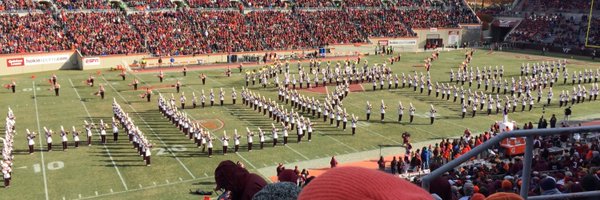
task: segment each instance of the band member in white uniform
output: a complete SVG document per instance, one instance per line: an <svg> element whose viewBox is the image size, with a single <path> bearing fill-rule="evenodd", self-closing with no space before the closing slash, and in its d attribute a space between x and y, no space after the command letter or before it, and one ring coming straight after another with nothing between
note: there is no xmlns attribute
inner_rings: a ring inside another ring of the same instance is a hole
<svg viewBox="0 0 600 200"><path fill-rule="evenodd" d="M247 134L248 150L249 152L252 151L253 142L253 138L254 134L252 133L248 127L246 128L247 130Z"/></svg>
<svg viewBox="0 0 600 200"><path fill-rule="evenodd" d="M28 130L30 129L26 129L27 134L27 138L29 149L29 154L33 154L34 152L34 147L35 143L34 139L36 136L35 132L32 133Z"/></svg>
<svg viewBox="0 0 600 200"><path fill-rule="evenodd" d="M80 140L79 136L79 132L75 129L75 126L73 126L72 129L72 136L75 143L75 148L78 148Z"/></svg>
<svg viewBox="0 0 600 200"><path fill-rule="evenodd" d="M106 133L105 126L102 120L100 122L100 131L101 139L101 143L104 144L106 143Z"/></svg>
<svg viewBox="0 0 600 200"><path fill-rule="evenodd" d="M358 117L354 116L354 114L352 114L352 119L351 124L352 122L351 126L352 130L352 134L354 137L356 128L357 127Z"/></svg>
<svg viewBox="0 0 600 200"><path fill-rule="evenodd" d="M85 119L84 122L85 123L84 127L86 131L87 140L88 146L89 146L93 145L91 144L92 134L93 136L92 131L92 129L91 131L93 125L92 124L88 124L88 123Z"/></svg>
<svg viewBox="0 0 600 200"><path fill-rule="evenodd" d="M273 146L274 148L277 144L277 142L278 136L277 129L273 123L272 124L272 132Z"/></svg>
<svg viewBox="0 0 600 200"><path fill-rule="evenodd" d="M68 133L65 131L63 126L61 126L61 137L63 149L63 151L66 151L68 147L68 136L67 138Z"/></svg>
<svg viewBox="0 0 600 200"><path fill-rule="evenodd" d="M380 109L381 111L381 119L382 123L384 121L385 111L387 107L386 107L384 102L382 98L381 103Z"/></svg>
<svg viewBox="0 0 600 200"><path fill-rule="evenodd" d="M208 133L207 136L208 136L206 140L208 149L208 157L211 158L212 156L213 146L212 142L213 140L211 136L210 137L210 133Z"/></svg>
<svg viewBox="0 0 600 200"><path fill-rule="evenodd" d="M116 119L113 117L112 127L113 135L113 141L116 143L118 140L119 125Z"/></svg>
<svg viewBox="0 0 600 200"><path fill-rule="evenodd" d="M260 149L262 150L264 148L264 144L265 138L264 133L260 128L260 126L258 129L259 133Z"/></svg>
<svg viewBox="0 0 600 200"><path fill-rule="evenodd" d="M430 124L433 124L435 119L435 116L437 112L434 108L433 105L429 105L431 106L430 113Z"/></svg>
<svg viewBox="0 0 600 200"><path fill-rule="evenodd" d="M414 115L416 110L412 103L410 103L409 112L410 119L409 123L412 123L414 118Z"/></svg>
<svg viewBox="0 0 600 200"><path fill-rule="evenodd" d="M369 121L372 109L372 105L367 101L366 110L366 120Z"/></svg>
<svg viewBox="0 0 600 200"><path fill-rule="evenodd" d="M221 139L221 140L223 144L223 155L227 155L228 144L229 138L227 136L225 130L223 136Z"/></svg>
<svg viewBox="0 0 600 200"><path fill-rule="evenodd" d="M282 128L284 140L284 145L287 145L288 135L289 135L288 132L289 127L287 126L282 122L281 123L281 124L283 128Z"/></svg>
<svg viewBox="0 0 600 200"><path fill-rule="evenodd" d="M47 143L47 150L48 152L52 151L52 141L53 143L52 136L52 130L48 130L45 126L44 129L46 135Z"/></svg>
<svg viewBox="0 0 600 200"><path fill-rule="evenodd" d="M237 153L239 149L240 141L241 136L238 135L237 130L238 129L234 129L234 143L235 147L234 148L234 152L236 152Z"/></svg>
<svg viewBox="0 0 600 200"><path fill-rule="evenodd" d="M403 115L404 110L405 108L403 106L401 101L399 101L398 108L398 122L401 122Z"/></svg>

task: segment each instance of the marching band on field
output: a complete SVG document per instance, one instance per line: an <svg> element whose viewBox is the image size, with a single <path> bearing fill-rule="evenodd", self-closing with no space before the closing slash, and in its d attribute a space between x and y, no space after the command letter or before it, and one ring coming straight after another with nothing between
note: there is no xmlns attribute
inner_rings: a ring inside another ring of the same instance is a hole
<svg viewBox="0 0 600 200"><path fill-rule="evenodd" d="M16 129L15 125L16 123L16 119L14 114L11 108L8 108L8 111L6 119L5 133L5 137L0 139L3 143L2 150L2 159L0 162L1 171L3 175L4 183L4 188L9 188L11 180L14 163L14 157L13 153L14 143L14 137L16 134ZM30 137L29 133L26 137Z"/></svg>

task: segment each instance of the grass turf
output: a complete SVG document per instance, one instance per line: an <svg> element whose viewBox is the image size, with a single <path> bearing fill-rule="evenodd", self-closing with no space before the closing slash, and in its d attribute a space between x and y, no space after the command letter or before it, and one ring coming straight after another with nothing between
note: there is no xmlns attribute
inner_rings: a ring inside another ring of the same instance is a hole
<svg viewBox="0 0 600 200"><path fill-rule="evenodd" d="M223 160L242 161L250 171L273 166L280 162L288 163L376 149L381 144L400 144L402 131L412 132L412 140L417 142L459 136L466 127L477 132L485 130L493 123L501 119L501 114L487 116L481 111L476 118L460 119L460 104L438 99L408 89L400 89L371 91L371 83L364 83L365 92L352 92L344 101L344 107L361 118L356 136L351 136L350 128L345 132L319 120L313 120L316 124L312 142L295 143L294 134L290 135L291 141L287 147L281 146L273 148L268 141L265 149L259 151L255 143L254 152L246 152L245 137L241 141L240 152L221 156L221 142L214 142L216 156L209 158L165 119L161 117L156 108L156 94L150 104L139 97L143 90L135 91L128 85L135 76L141 81L140 87L156 87L173 84L179 79L184 85L181 90L187 95L189 108L192 91L199 95L201 90L224 88L226 92L225 107L218 106L183 110L193 119L200 121L223 122L223 127L212 132L220 137L225 129L231 136L235 128L244 136L246 127L268 129L273 121L242 105L240 96L237 105L231 105L230 93L233 86L239 93L244 83L243 75L235 69L232 78L225 77L221 68L201 71L190 71L185 78L179 71L165 73L165 83L159 83L156 73L141 73L129 74L127 81L121 81L118 72L101 71L102 75L98 76L95 71L58 71L0 77L1 81L7 83L12 79L17 81L17 93L13 94L6 90L0 92L0 107L13 109L17 118L17 134L15 144L15 164L11 189L3 189L0 199L45 199L47 194L49 199L136 199L140 198L163 199L196 199L200 197L188 194L189 189L211 190L215 185L212 176L218 163ZM127 141L125 135L121 133L119 143L110 142L104 146L99 143L99 136L95 134L93 147L82 145L77 150L73 148L71 136L68 151L62 153L58 136L54 136L54 151L46 153L45 138L36 137L36 153L28 155L25 134L25 128L38 132L45 126L56 131L63 125L67 129L74 125L81 132L84 119L98 123L101 118L108 123L112 115L111 102L114 97L154 144L151 167L146 167L140 157ZM517 53L499 52L490 53L479 49L470 66L505 65L505 77L519 76L521 63L557 60L556 58ZM464 51L441 52L440 59L434 62L431 71L433 81L448 82L450 67L455 69L463 61ZM424 68L418 67L430 53L403 53L401 62L391 65L395 73L425 72ZM596 101L574 105L573 110L575 118L586 120L600 117L597 111L600 106ZM403 118L404 123L397 123L396 106L400 99L406 107L410 101L417 107L417 115L414 124L406 124L408 115ZM365 121L364 102L369 101L377 108L381 99L385 100L388 107L385 123L379 122L379 110L375 109L371 121ZM531 121L536 122L542 113L541 104L536 104L532 112L518 112L508 116L520 124ZM572 89L572 85L562 85L562 75L554 89L555 96L552 105L546 108L546 117L553 113L562 118L563 109L558 107L557 95L564 89ZM89 87L84 83L90 73L96 75L96 84L106 84L106 100L93 95L98 87ZM599 63L591 63L586 60L569 60L569 72L597 68ZM60 97L55 97L46 79L55 72L62 87ZM274 88L263 89L259 84L249 87L256 92L276 100L277 93ZM429 103L437 107L438 117L434 125L429 125ZM388 57L370 56L365 58L370 64L383 62ZM176 91L173 87L154 90L168 96ZM204 73L208 74L207 85L201 85L198 74ZM306 95L324 99L322 94L301 91ZM289 68L295 72L295 63Z"/></svg>

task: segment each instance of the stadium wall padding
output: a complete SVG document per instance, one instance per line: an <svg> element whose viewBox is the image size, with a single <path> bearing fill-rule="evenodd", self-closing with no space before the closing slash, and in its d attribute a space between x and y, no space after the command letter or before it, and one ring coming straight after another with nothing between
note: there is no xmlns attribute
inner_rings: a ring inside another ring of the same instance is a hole
<svg viewBox="0 0 600 200"><path fill-rule="evenodd" d="M28 73L57 70L67 70L80 69L79 64L80 60L78 55L74 49L69 51L61 51L49 53L32 53L16 54L0 55L0 75L8 75Z"/></svg>

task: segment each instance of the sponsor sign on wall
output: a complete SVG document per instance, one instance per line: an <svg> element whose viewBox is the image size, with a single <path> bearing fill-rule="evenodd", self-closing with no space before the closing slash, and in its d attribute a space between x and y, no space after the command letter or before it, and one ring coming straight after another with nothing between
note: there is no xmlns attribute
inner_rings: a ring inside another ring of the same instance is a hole
<svg viewBox="0 0 600 200"><path fill-rule="evenodd" d="M26 57L24 58L25 64L23 65L27 66L38 65L47 64L64 63L68 61L70 56L71 55L65 54L63 55L41 56L36 56Z"/></svg>
<svg viewBox="0 0 600 200"><path fill-rule="evenodd" d="M69 61L70 55L68 54L64 54L62 55L40 56L32 56L17 58L11 58L7 59L7 67L30 66L47 64L64 63L65 63Z"/></svg>
<svg viewBox="0 0 600 200"><path fill-rule="evenodd" d="M98 57L92 57L90 58L85 58L81 61L83 61L83 65L85 66L100 65L100 58Z"/></svg>
<svg viewBox="0 0 600 200"><path fill-rule="evenodd" d="M378 40L378 44L383 46L387 46L388 44L388 40Z"/></svg>
<svg viewBox="0 0 600 200"><path fill-rule="evenodd" d="M10 58L6 60L7 66L8 67L13 67L24 66L25 62L24 64L24 58Z"/></svg>
<svg viewBox="0 0 600 200"><path fill-rule="evenodd" d="M392 46L406 46L415 45L417 44L417 40L411 39L413 40L389 40L389 45Z"/></svg>

